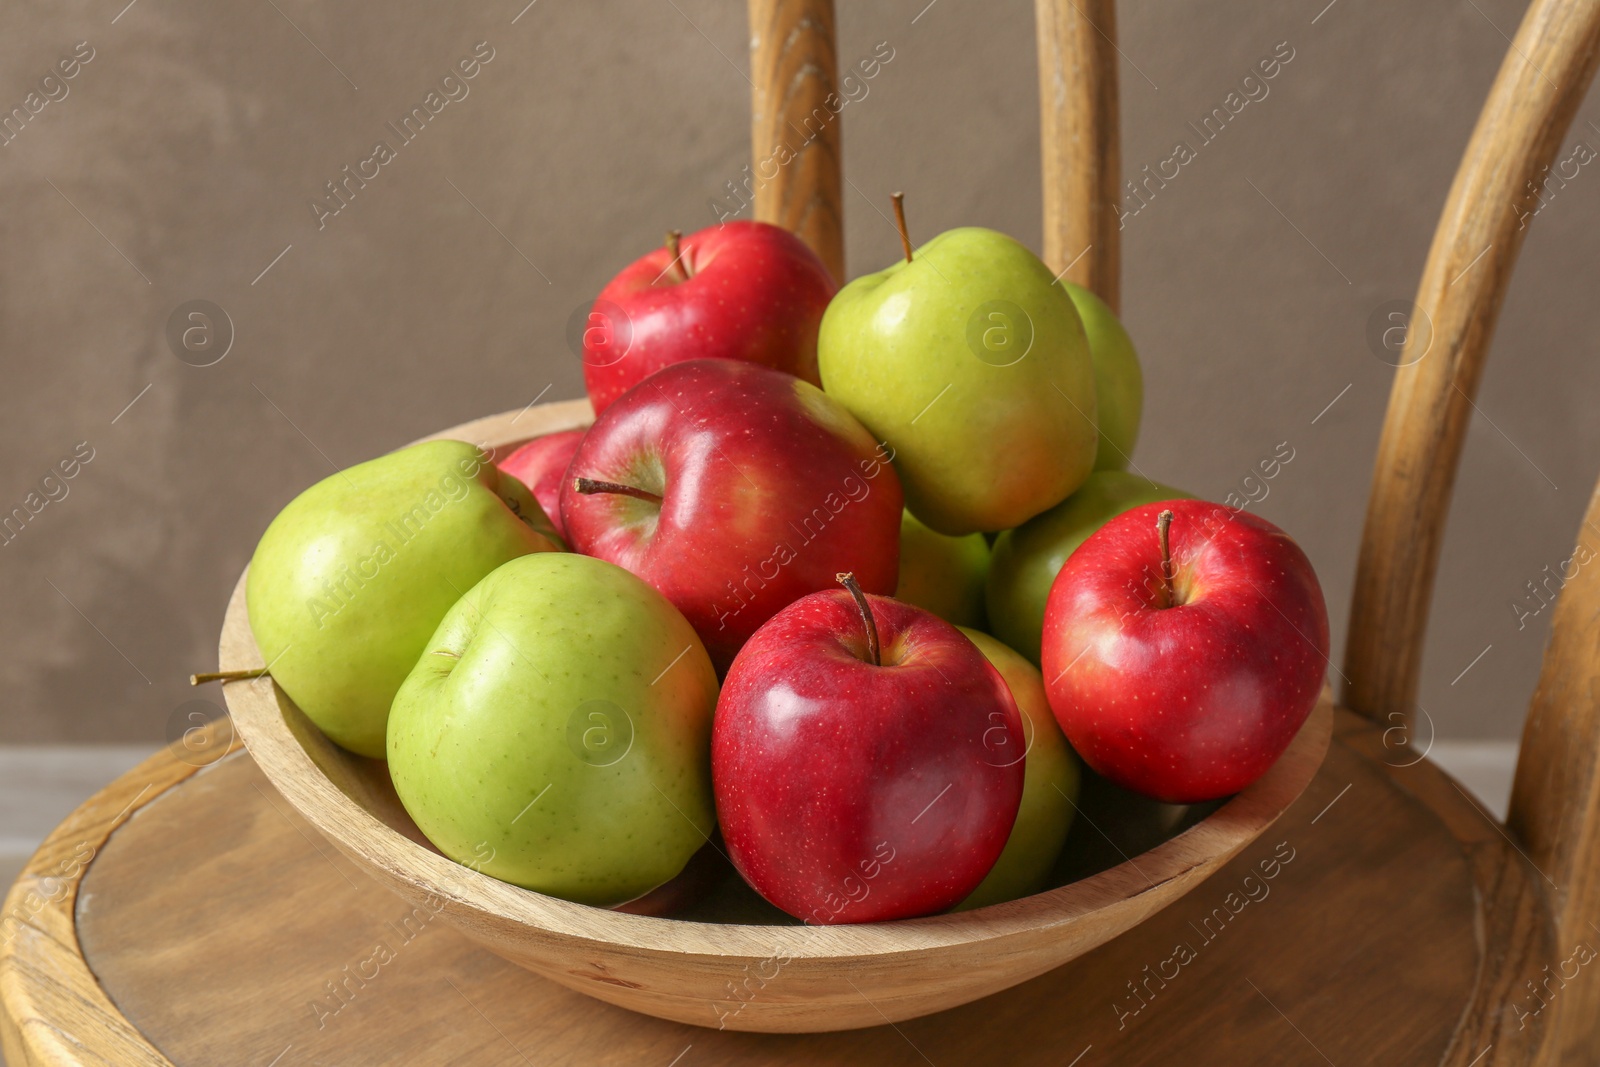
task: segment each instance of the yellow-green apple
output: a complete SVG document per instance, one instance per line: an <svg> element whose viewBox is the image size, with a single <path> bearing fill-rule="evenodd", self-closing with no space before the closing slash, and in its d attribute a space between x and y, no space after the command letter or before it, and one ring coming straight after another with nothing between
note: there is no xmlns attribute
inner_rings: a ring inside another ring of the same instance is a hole
<svg viewBox="0 0 1600 1067"><path fill-rule="evenodd" d="M719 819L731 860L749 884L773 905L812 924L835 924L907 918L944 911L967 897L992 869L1012 829L1022 797L1024 732L1015 702L1001 675L956 627L921 609L892 599L866 596L848 575L840 575L850 589L815 593L781 611L751 638L730 669L716 711L712 743L713 779Z"/></svg>
<svg viewBox="0 0 1600 1067"><path fill-rule="evenodd" d="M1117 471L1097 471L1069 498L1018 527L1001 533L995 542L985 592L989 631L1036 664L1040 662L1040 642L1046 603L1055 577L1073 551L1108 520L1131 508L1163 500L1187 497L1182 491L1153 482L1143 476Z"/></svg>
<svg viewBox="0 0 1600 1067"><path fill-rule="evenodd" d="M588 317L583 336L584 378L597 415L640 380L670 364L700 358L726 358L763 364L819 384L816 366L816 341L819 322L838 286L816 254L789 230L765 222L735 221L708 228L681 239L670 233L666 244L629 265L602 290Z"/></svg>
<svg viewBox="0 0 1600 1067"><path fill-rule="evenodd" d="M551 433L530 440L496 463L501 471L517 479L532 493L558 533L564 538L565 533L559 514L560 489L566 469L585 431L580 429Z"/></svg>
<svg viewBox="0 0 1600 1067"><path fill-rule="evenodd" d="M959 911L1000 903L1044 890L1052 868L1064 844L1075 814L1081 779L1080 768L1050 709L1039 669L997 639L976 629L959 628L1002 675L1021 713L1025 736L1025 751L1015 756L1025 760L1024 788L1018 814L1003 852L979 887L958 906Z"/></svg>
<svg viewBox="0 0 1600 1067"><path fill-rule="evenodd" d="M832 587L838 571L853 570L868 590L888 594L896 588L902 494L888 454L842 406L802 379L756 364L722 360L699 360L671 365L642 382L602 413L585 437L569 468L560 510L575 549L619 564L656 586L689 620L722 671L749 635L782 608L808 593Z"/></svg>
<svg viewBox="0 0 1600 1067"><path fill-rule="evenodd" d="M930 529L907 510L902 517L898 584L894 596L898 599L926 609L959 626L981 627L985 625L985 579L990 561L990 547L983 535L976 533L953 538Z"/></svg>
<svg viewBox="0 0 1600 1067"><path fill-rule="evenodd" d="M1012 528L1073 493L1093 469L1098 438L1093 367L1082 325L1071 300L1036 255L1007 235L981 228L960 228L938 235L899 263L846 284L826 310L817 342L823 387L893 449L909 509L930 528L949 535Z"/></svg>
<svg viewBox="0 0 1600 1067"><path fill-rule="evenodd" d="M1326 674L1329 637L1325 601L1310 562L1296 543L1278 527L1249 513L1202 501L1175 500L1138 507L1114 518L1083 543L1058 574L1048 600L1043 637L1043 668L1050 704L1067 738L1090 767L1117 784L1161 801L1191 803L1227 796L1253 783L1279 758L1314 707Z"/></svg>
<svg viewBox="0 0 1600 1067"><path fill-rule="evenodd" d="M332 741L363 756L382 757L390 702L441 619L462 594L499 565L524 554L559 550L561 542L537 502L516 479L504 476L477 447L458 441L434 441L415 445L336 473L301 493L270 524L252 556L247 583L248 616L254 636L277 684Z"/></svg>
<svg viewBox="0 0 1600 1067"><path fill-rule="evenodd" d="M502 880L562 898L597 905L614 905L640 897L680 874L714 829L708 746L718 684L705 650L683 616L649 585L612 564L567 552L514 559L485 577L448 612L396 696L388 730L389 769L398 795L421 831L446 855Z"/></svg>
<svg viewBox="0 0 1600 1067"><path fill-rule="evenodd" d="M1143 379L1137 353L1124 327L1114 312L1092 291L1063 280L1059 283L1072 299L1085 329L1093 365L1098 408L1099 445L1095 465L1095 470L1123 470L1127 468L1137 440L1142 415Z"/></svg>

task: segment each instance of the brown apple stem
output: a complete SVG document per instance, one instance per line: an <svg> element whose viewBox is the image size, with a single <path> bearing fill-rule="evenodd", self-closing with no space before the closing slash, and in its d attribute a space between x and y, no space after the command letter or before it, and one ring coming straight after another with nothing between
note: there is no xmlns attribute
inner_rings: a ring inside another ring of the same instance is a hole
<svg viewBox="0 0 1600 1067"><path fill-rule="evenodd" d="M875 666L881 666L879 638L873 614L868 600L852 572L841 572L835 577L852 596L861 614L866 633L868 650L871 663Z"/></svg>
<svg viewBox="0 0 1600 1067"><path fill-rule="evenodd" d="M261 677L269 676L268 668L232 670L191 674L190 679L191 686L197 686L211 682L224 682L253 679Z"/></svg>
<svg viewBox="0 0 1600 1067"><path fill-rule="evenodd" d="M913 257L913 251L908 232L903 205L904 193L898 191L891 194L897 227L901 241L906 262L911 262Z"/></svg>
<svg viewBox="0 0 1600 1067"><path fill-rule="evenodd" d="M1172 510L1164 510L1158 515L1157 529L1161 554L1161 575L1168 605L1172 604L1174 597L1173 581L1175 576L1170 553L1169 534L1170 526L1174 516Z"/></svg>
<svg viewBox="0 0 1600 1067"><path fill-rule="evenodd" d="M664 497L640 488L620 483L577 477L574 481L574 487L577 492L588 495L593 494L612 494L623 495L661 505Z"/></svg>
<svg viewBox="0 0 1600 1067"><path fill-rule="evenodd" d="M672 257L672 267L679 282L687 281L692 273L682 255L680 248L682 232L678 230L671 230L666 233L665 240L666 246Z"/></svg>

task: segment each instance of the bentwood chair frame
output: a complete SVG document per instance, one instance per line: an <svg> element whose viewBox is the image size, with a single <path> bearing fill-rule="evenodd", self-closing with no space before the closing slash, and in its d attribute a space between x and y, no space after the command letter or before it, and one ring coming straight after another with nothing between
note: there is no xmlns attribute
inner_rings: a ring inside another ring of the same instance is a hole
<svg viewBox="0 0 1600 1067"><path fill-rule="evenodd" d="M1600 979L1566 983L1532 1023L1513 1007L1532 980L1581 945L1600 941L1600 568L1582 568L1568 581L1554 611L1552 633L1526 722L1508 821L1503 826L1481 813L1418 753L1400 773L1384 743L1409 734L1434 576L1465 433L1496 320L1523 237L1522 191L1550 164L1600 61L1600 0L1532 0L1483 108L1448 197L1420 283L1413 322L1396 376L1379 445L1359 562L1340 692L1340 760L1387 762L1386 773L1456 841L1474 886L1478 969L1460 978L1464 1004L1441 1062L1455 1067L1600 1062ZM1117 307L1120 287L1117 49L1115 0L1036 0L1042 127L1044 260ZM841 280L844 275L839 121L826 119L837 80L833 0L748 0L752 37L753 153L761 161L798 129L812 134L775 176L755 189L756 217L797 231ZM38 1063L166 1062L118 1013L80 956L70 901L33 919L51 932L0 955L9 1011L32 1012L11 1038ZM146 793L160 794L193 769L155 760L136 796L130 775L69 819L70 835L91 824L100 844ZM1578 543L1590 552L1600 548L1599 489L1589 504ZM68 1020L87 1043L56 1029Z"/></svg>

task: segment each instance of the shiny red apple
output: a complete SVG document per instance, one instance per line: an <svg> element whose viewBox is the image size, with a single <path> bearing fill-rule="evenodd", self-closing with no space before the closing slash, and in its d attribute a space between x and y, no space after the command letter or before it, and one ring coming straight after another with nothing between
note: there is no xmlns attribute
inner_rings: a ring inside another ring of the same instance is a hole
<svg viewBox="0 0 1600 1067"><path fill-rule="evenodd" d="M865 596L856 588L811 594L777 614L751 638L732 665L719 697L713 725L712 774L718 817L730 858L748 883L775 906L812 924L856 923L915 917L944 911L966 898L988 873L1006 844L1022 798L1024 737L1020 714L1005 682L974 644L952 625L924 610L889 598Z"/></svg>
<svg viewBox="0 0 1600 1067"><path fill-rule="evenodd" d="M1071 744L1092 768L1119 785L1166 802L1196 802L1234 794L1259 778L1280 756L1315 706L1328 666L1329 632L1324 597L1310 562L1296 543L1270 522L1235 509L1196 500L1174 500L1133 509L1105 524L1071 555L1051 588L1045 611L1042 662L1050 704Z"/></svg>
<svg viewBox="0 0 1600 1067"><path fill-rule="evenodd" d="M633 385L664 366L694 359L721 358L757 363L790 373L820 386L815 344L822 315L838 286L816 254L790 231L767 223L736 221L707 228L680 240L671 234L666 246L652 251L625 268L602 290L589 315L582 339L585 384L597 415Z"/></svg>
<svg viewBox="0 0 1600 1067"><path fill-rule="evenodd" d="M566 536L559 512L560 489L565 471L584 434L585 430L572 430L547 434L528 441L496 464L501 471L514 477L528 488L562 537Z"/></svg>
<svg viewBox="0 0 1600 1067"><path fill-rule="evenodd" d="M887 450L848 411L817 388L799 378L755 364L718 359L673 364L637 385L599 416L580 445L562 486L561 510L569 541L574 550L616 563L654 585L688 618L721 672L758 626L801 596L834 586L836 573L851 569L870 592L891 593L897 585L902 492Z"/></svg>

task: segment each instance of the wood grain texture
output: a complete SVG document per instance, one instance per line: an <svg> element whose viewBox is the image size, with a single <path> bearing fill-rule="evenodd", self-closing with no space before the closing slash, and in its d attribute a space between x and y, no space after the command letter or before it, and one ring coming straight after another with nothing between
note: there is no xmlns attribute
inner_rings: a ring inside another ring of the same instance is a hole
<svg viewBox="0 0 1600 1067"><path fill-rule="evenodd" d="M899 922L830 927L670 920L596 909L513 887L446 859L428 846L395 797L384 763L352 756L325 738L268 677L225 684L228 708L254 759L290 804L341 850L414 906L439 902L438 915L489 949L552 979L603 1000L660 1017L706 1025L707 1005L774 956L785 960L782 986L741 1011L726 1024L733 1029L786 1032L844 1029L906 1019L962 1004L1020 983L1083 953L1136 925L1198 885L1268 828L1311 782L1327 748L1332 711L1326 695L1290 747L1266 775L1185 832L1125 862L1045 893L984 909ZM508 413L434 434L499 448L533 435L581 426L591 418L587 405L579 402ZM264 666L249 627L241 576L224 621L218 659L224 670ZM877 990L869 1003L856 990L862 982Z"/></svg>
<svg viewBox="0 0 1600 1067"><path fill-rule="evenodd" d="M182 760L163 750L99 792L61 823L30 860L8 893L0 920L0 1049L10 1067L61 1067L84 1064L109 1064L118 1067L171 1067L166 1058L118 1011L81 954L75 912L86 873L114 833L150 801L188 779L215 758ZM239 748L228 721L224 719L205 731L216 758Z"/></svg>
<svg viewBox="0 0 1600 1067"><path fill-rule="evenodd" d="M890 1027L799 1036L738 1033L653 1019L581 996L485 952L444 922L399 900L319 836L244 757L236 757L157 799L113 838L86 876L77 932L85 954L126 1020L175 1063L186 1066L335 1064L546 1063L696 1065L1020 1064L1062 1066L1108 1064L1420 1065L1440 1063L1459 1032L1459 1018L1484 958L1473 930L1483 919L1469 862L1446 824L1462 820L1487 836L1498 832L1450 788L1441 813L1361 750L1380 746L1374 727L1342 714L1340 734L1315 782L1275 827L1200 888L1122 937L1043 977L964 1007ZM782 967L756 998L775 995L789 978ZM1495 1050L1476 1064L1530 1062ZM1181 943L1195 956L1180 966L1169 963ZM858 979L860 996L877 1000L880 990ZM1080 846L1096 832L1085 823L1076 830Z"/></svg>
<svg viewBox="0 0 1600 1067"><path fill-rule="evenodd" d="M1426 263L1378 449L1358 565L1345 656L1343 705L1382 721L1412 713L1439 550L1465 434L1497 316L1525 233L1524 216L1533 202L1529 184L1548 165L1592 79L1600 40L1600 0L1534 0L1500 69L1456 174Z"/></svg>
<svg viewBox="0 0 1600 1067"><path fill-rule="evenodd" d="M1548 883L1506 830L1449 776L1408 745L1394 728L1382 730L1343 711L1336 738L1385 770L1391 785L1433 810L1462 849L1472 875L1479 906L1478 935L1480 954L1472 985L1443 1064L1453 1067L1491 1067L1495 1064L1555 1063L1555 1014L1544 1011L1525 985L1545 978L1544 967L1561 958L1548 900Z"/></svg>
<svg viewBox="0 0 1600 1067"><path fill-rule="evenodd" d="M1600 653L1600 490L1592 496L1572 555L1561 572L1568 579L1557 600L1541 672L1526 720L1508 817L1508 827L1525 846L1529 859L1550 879L1558 954L1546 961L1569 978L1573 967L1556 967L1581 945L1600 953ZM1600 1063L1600 975L1586 976L1558 981L1553 1006L1558 1013L1562 1052L1567 1062Z"/></svg>
<svg viewBox="0 0 1600 1067"><path fill-rule="evenodd" d="M753 181L756 219L793 230L817 253L837 282L845 279L843 230L841 100L837 92L837 55L833 0L748 0L751 47Z"/></svg>
<svg viewBox="0 0 1600 1067"><path fill-rule="evenodd" d="M1042 178L1044 229L1044 261L1055 272L1099 295L1115 311L1120 311L1120 220L1121 178L1115 0L1035 0L1040 94Z"/></svg>

